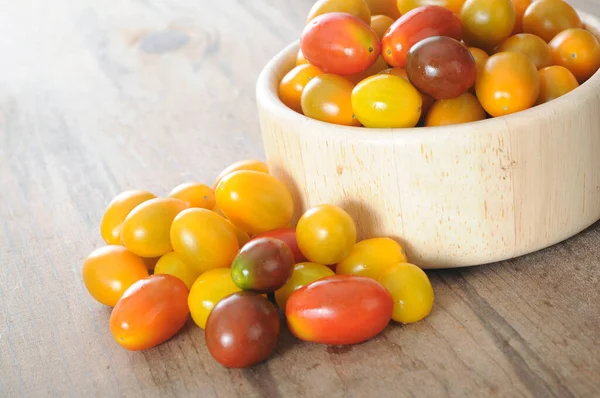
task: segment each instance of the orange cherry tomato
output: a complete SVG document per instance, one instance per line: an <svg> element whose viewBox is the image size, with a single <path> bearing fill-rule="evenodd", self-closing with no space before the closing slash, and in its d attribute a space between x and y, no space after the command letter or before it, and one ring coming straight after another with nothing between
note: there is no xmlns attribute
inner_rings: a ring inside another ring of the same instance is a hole
<svg viewBox="0 0 600 398"><path fill-rule="evenodd" d="M512 34L513 35L520 33L523 33L523 17L526 10L529 6L533 0L512 0L513 5L515 9L516 15L516 19Z"/></svg>
<svg viewBox="0 0 600 398"><path fill-rule="evenodd" d="M302 95L301 101L303 114L310 118L330 123L351 126L360 126L360 122L355 118L352 110L351 97L354 86L349 80L333 74L323 74L312 79L306 86Z"/></svg>
<svg viewBox="0 0 600 398"><path fill-rule="evenodd" d="M366 70L360 73L346 77L347 80L356 85L357 84L368 77L372 76L388 68L390 66L385 62L384 57L380 56L375 64Z"/></svg>
<svg viewBox="0 0 600 398"><path fill-rule="evenodd" d="M561 96L573 90L580 85L574 75L567 69L561 66L551 66L549 67L543 68L538 71L540 78L540 92L536 104L540 104L548 102Z"/></svg>
<svg viewBox="0 0 600 398"><path fill-rule="evenodd" d="M229 220L237 227L250 234L256 234L279 228L289 227L294 211L293 199L288 189L281 181L269 174L252 171L238 171L225 176L219 184L216 191L217 204Z"/></svg>
<svg viewBox="0 0 600 398"><path fill-rule="evenodd" d="M468 47L469 50L475 61L476 65L476 81L482 73L483 68L485 64L489 58L489 56L487 52L481 49L474 47ZM475 87L475 83L471 89L474 94Z"/></svg>
<svg viewBox="0 0 600 398"><path fill-rule="evenodd" d="M299 263L305 261L306 259L300 250L298 246L296 235L296 228L280 228L255 235L251 240L268 237L278 239L286 243L288 247L292 252L294 256L295 263Z"/></svg>
<svg viewBox="0 0 600 398"><path fill-rule="evenodd" d="M390 266L407 261L406 255L401 245L395 241L389 238L371 238L359 242L355 244L349 256L337 264L336 269L336 274L341 274L361 276L377 280L380 274Z"/></svg>
<svg viewBox="0 0 600 398"><path fill-rule="evenodd" d="M472 94L467 92L456 98L445 100L437 100L431 108L427 116L425 126L439 126L459 124L482 120L486 118L486 113L476 97Z"/></svg>
<svg viewBox="0 0 600 398"><path fill-rule="evenodd" d="M301 50L299 50L297 54L296 62L296 66L307 64L309 64L309 63L304 56Z"/></svg>
<svg viewBox="0 0 600 398"><path fill-rule="evenodd" d="M338 12L350 14L360 19L366 23L369 24L371 20L371 12L364 0L317 0L317 1L310 10L306 23L308 23L316 17L327 13Z"/></svg>
<svg viewBox="0 0 600 398"><path fill-rule="evenodd" d="M516 21L516 15L515 8L510 0L466 0L460 12L460 18L462 23L464 40L468 45L488 50L493 48L511 35Z"/></svg>
<svg viewBox="0 0 600 398"><path fill-rule="evenodd" d="M528 33L521 33L510 37L503 41L498 48L496 52L519 52L529 57L536 67L538 69L552 65L552 56L550 48L546 42L539 37Z"/></svg>
<svg viewBox="0 0 600 398"><path fill-rule="evenodd" d="M370 25L380 39L381 40L388 29L394 23L394 19L391 18L385 15L373 15L371 19Z"/></svg>
<svg viewBox="0 0 600 398"><path fill-rule="evenodd" d="M562 66L570 70L581 84L597 72L600 67L600 43L596 37L587 30L575 28L576 29L568 29L560 33L549 43L552 53L554 64Z"/></svg>
<svg viewBox="0 0 600 398"><path fill-rule="evenodd" d="M188 208L187 203L178 199L170 198L157 198L145 202L138 206L128 215L123 224L122 239L123 245L128 248L131 252L140 256L149 258L162 256L172 250L169 233L173 219L182 211Z"/></svg>
<svg viewBox="0 0 600 398"><path fill-rule="evenodd" d="M203 208L211 210L213 209L216 203L214 193L211 187L201 183L189 182L178 185L167 195L172 198L179 199L187 203L189 207L196 208Z"/></svg>
<svg viewBox="0 0 600 398"><path fill-rule="evenodd" d="M530 108L536 102L540 88L539 76L535 67L528 57L520 53L506 52L501 52L490 57L486 63L482 73L476 84L477 97L485 110L491 115L495 117L506 115Z"/></svg>
<svg viewBox="0 0 600 398"><path fill-rule="evenodd" d="M403 128L416 126L421 116L422 104L422 97L418 90L406 80L390 74L380 74L368 78L359 83L352 92L352 107L355 115L365 127L378 128Z"/></svg>
<svg viewBox="0 0 600 398"><path fill-rule="evenodd" d="M113 310L110 319L110 329L117 343L128 350L136 351L150 348L160 344L173 337L185 324L189 315L189 309L187 304L188 290L184 283L179 279L170 275L153 275L135 283L126 291Z"/></svg>
<svg viewBox="0 0 600 398"><path fill-rule="evenodd" d="M297 242L300 249L307 259L313 262L326 265L337 264L348 256L351 252L353 247L356 242L356 227L354 221L349 214L339 207L332 205L319 205L307 211L299 220L296 228Z"/></svg>
<svg viewBox="0 0 600 398"><path fill-rule="evenodd" d="M553 39L559 33L564 30L571 28L581 28L582 24L581 20L576 10L566 2L562 0L535 0L526 10L523 17L523 32L530 33L540 37L547 42Z"/></svg>
<svg viewBox="0 0 600 398"><path fill-rule="evenodd" d="M170 237L174 251L179 254L186 263L195 268L197 272L203 272L215 268L230 266L239 249L238 239L231 225L227 220L215 213L205 209L194 208L183 211L176 217L171 226Z"/></svg>
<svg viewBox="0 0 600 398"><path fill-rule="evenodd" d="M372 15L386 15L394 20L398 19L401 15L398 9L397 5L396 0L364 0L370 9Z"/></svg>
<svg viewBox="0 0 600 398"><path fill-rule="evenodd" d="M221 179L227 175L240 170L248 170L266 173L269 173L268 165L264 162L259 160L244 160L233 163L222 171L217 178L213 187L216 192L216 188Z"/></svg>
<svg viewBox="0 0 600 398"><path fill-rule="evenodd" d="M154 272L155 275L162 274L167 274L178 278L184 282L189 290L195 281L200 275L198 271L184 260L183 256L175 252L170 252L160 257L156 265Z"/></svg>
<svg viewBox="0 0 600 398"><path fill-rule="evenodd" d="M139 280L148 277L148 271L142 259L129 251L123 246L110 245L94 250L86 259L83 266L83 280L87 290L94 299L103 304L109 306L115 306L125 291L133 284Z"/></svg>
<svg viewBox="0 0 600 398"><path fill-rule="evenodd" d="M128 214L137 206L146 201L157 197L150 192L138 190L132 190L123 192L115 197L109 204L103 215L100 228L102 237L107 244L112 245L120 245L123 223Z"/></svg>
<svg viewBox="0 0 600 398"><path fill-rule="evenodd" d="M279 87L279 97L284 104L298 113L302 113L301 100L301 96L304 89L310 80L319 75L324 74L321 70L315 66L308 64L297 66L287 73L281 81Z"/></svg>
<svg viewBox="0 0 600 398"><path fill-rule="evenodd" d="M457 14L459 13L461 8L465 1L466 0L397 0L397 6L401 14L405 14L414 9L419 7L432 5L444 7Z"/></svg>

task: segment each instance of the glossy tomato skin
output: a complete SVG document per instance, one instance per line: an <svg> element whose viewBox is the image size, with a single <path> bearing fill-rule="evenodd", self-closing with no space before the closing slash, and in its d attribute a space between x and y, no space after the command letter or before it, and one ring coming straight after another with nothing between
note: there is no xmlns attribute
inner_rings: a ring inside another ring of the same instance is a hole
<svg viewBox="0 0 600 398"><path fill-rule="evenodd" d="M188 289L180 279L170 275L153 275L135 283L126 291L113 310L110 319L110 329L116 341L123 347L129 350L135 351L147 349L163 343L175 335L185 324L189 315L189 310L187 305Z"/></svg>
<svg viewBox="0 0 600 398"><path fill-rule="evenodd" d="M460 124L483 120L487 117L485 111L475 96L469 92L467 92L456 98L445 100L439 100L434 103L427 116L425 124L427 127L434 126L440 126Z"/></svg>
<svg viewBox="0 0 600 398"><path fill-rule="evenodd" d="M510 36L514 28L516 20L516 13L515 8L511 0L466 0L460 11L460 18L463 28L464 41L470 46L472 46L490 51L508 37Z"/></svg>
<svg viewBox="0 0 600 398"><path fill-rule="evenodd" d="M286 186L272 175L259 172L242 170L227 175L220 182L216 191L217 205L229 220L233 224L249 234L256 234L279 228L288 227L294 212L294 205L292 197Z"/></svg>
<svg viewBox="0 0 600 398"><path fill-rule="evenodd" d="M449 99L458 97L472 87L476 77L476 63L468 48L459 42L449 37L441 37L431 37L421 41L412 47L407 58L407 74L412 84L422 92L427 94L436 99Z"/></svg>
<svg viewBox="0 0 600 398"><path fill-rule="evenodd" d="M116 305L118 301L126 290L133 284L139 280L148 277L148 271L144 262L140 257L132 253L122 246L110 245L95 250L87 257L84 263L82 273L85 286L92 297L102 304L112 307Z"/></svg>
<svg viewBox="0 0 600 398"><path fill-rule="evenodd" d="M533 34L540 37L548 43L552 39L559 33L567 29L574 28L583 28L582 22L576 10L564 0L536 0L527 8L524 14L522 23L524 32Z"/></svg>
<svg viewBox="0 0 600 398"><path fill-rule="evenodd" d="M260 160L250 159L247 160L237 161L224 169L217 178L213 187L214 192L222 178L236 171L244 170L255 171L269 174L268 165L264 162Z"/></svg>
<svg viewBox="0 0 600 398"><path fill-rule="evenodd" d="M254 239L243 247L234 260L231 267L231 274L234 282L240 289L253 291L261 293L273 292L283 286L291 276L294 268L294 258L293 254L287 245L282 240L266 237L262 238Z"/></svg>
<svg viewBox="0 0 600 398"><path fill-rule="evenodd" d="M280 228L255 235L252 239L256 239L268 237L278 239L286 243L288 247L292 252L294 256L294 262L298 263L306 261L306 259L300 250L298 246L296 235L296 228Z"/></svg>
<svg viewBox="0 0 600 398"><path fill-rule="evenodd" d="M214 192L211 187L201 183L195 182L188 182L179 185L170 192L168 196L172 198L179 199L187 203L190 208L203 208L212 210L216 204Z"/></svg>
<svg viewBox="0 0 600 398"><path fill-rule="evenodd" d="M548 102L568 93L578 87L579 83L573 74L568 69L561 66L557 65L543 68L538 71L540 78L540 92L536 104L540 104Z"/></svg>
<svg viewBox="0 0 600 398"><path fill-rule="evenodd" d="M299 113L302 113L301 100L302 93L306 85L315 77L324 73L318 68L309 64L305 64L303 65L297 66L287 73L281 81L279 87L279 97L283 103L291 109Z"/></svg>
<svg viewBox="0 0 600 398"><path fill-rule="evenodd" d="M154 275L167 274L176 277L183 281L188 289L190 289L195 281L201 274L192 266L186 262L181 254L173 252L169 252L161 257L156 264L154 271Z"/></svg>
<svg viewBox="0 0 600 398"><path fill-rule="evenodd" d="M275 349L280 331L280 321L278 312L271 302L259 294L250 292L238 292L226 297L215 306L210 314L206 325L205 340L208 349L213 358L223 365L230 368L244 368L263 361L268 358Z"/></svg>
<svg viewBox="0 0 600 398"><path fill-rule="evenodd" d="M369 25L371 17L371 12L364 0L317 0L309 12L306 23L308 23L316 17L325 14L333 12L338 12L350 14L360 19Z"/></svg>
<svg viewBox="0 0 600 398"><path fill-rule="evenodd" d="M170 198L155 198L147 201L141 204L131 211L123 223L122 240L123 245L135 254L140 256L149 258L161 256L173 250L170 241L169 235L171 224L176 216L188 207L187 203L178 199Z"/></svg>
<svg viewBox="0 0 600 398"><path fill-rule="evenodd" d="M485 64L489 58L489 54L485 51L481 49L474 47L469 47L469 50L475 61L476 65L476 81L481 74L483 69ZM475 90L474 84L470 89L474 94Z"/></svg>
<svg viewBox="0 0 600 398"><path fill-rule="evenodd" d="M238 239L230 223L218 214L206 209L195 208L186 210L177 216L172 224L170 236L174 251L179 254L186 263L195 268L197 272L201 273L214 268L229 267L239 250Z"/></svg>
<svg viewBox="0 0 600 398"><path fill-rule="evenodd" d="M313 262L326 265L332 265L341 261L349 255L356 241L356 227L353 219L345 210L333 205L318 205L308 210L299 220L296 229L298 246L307 259Z"/></svg>
<svg viewBox="0 0 600 398"><path fill-rule="evenodd" d="M584 29L574 28L565 30L556 35L549 43L552 53L553 63L564 67L568 69L573 73L580 83L584 82L597 72L600 67L600 41L591 33Z"/></svg>
<svg viewBox="0 0 600 398"><path fill-rule="evenodd" d="M342 76L346 76L362 72L375 63L381 52L381 43L375 32L371 29L369 25L353 15L335 12L318 16L308 23L303 32L300 41L301 50L308 61L326 73L336 74Z"/></svg>
<svg viewBox="0 0 600 398"><path fill-rule="evenodd" d="M389 28L395 21L395 20L385 15L375 15L371 17L370 26L380 39L381 40Z"/></svg>
<svg viewBox="0 0 600 398"><path fill-rule="evenodd" d="M112 245L120 245L123 223L128 214L137 206L146 201L157 197L148 191L138 190L131 190L123 192L112 199L106 209L102 218L100 228L102 237L107 244Z"/></svg>
<svg viewBox="0 0 600 398"><path fill-rule="evenodd" d="M371 339L382 331L388 324L391 318L394 304L390 293L378 282L368 278L348 275L336 275L318 280L294 292L289 298L286 305L286 314L289 330L299 339L310 342L334 345L342 345L355 344Z"/></svg>
<svg viewBox="0 0 600 398"><path fill-rule="evenodd" d="M370 278L376 280L385 269L390 266L407 261L406 255L401 245L395 241L389 238L371 238L359 242L355 244L349 256L336 265L336 274L341 274L361 276Z"/></svg>
<svg viewBox="0 0 600 398"><path fill-rule="evenodd" d="M402 14L406 14L410 11L419 7L434 5L443 7L450 10L456 14L458 14L465 0L397 0L397 7Z"/></svg>
<svg viewBox="0 0 600 398"><path fill-rule="evenodd" d="M205 329L207 320L210 313L216 304L221 300L231 294L241 291L234 283L231 276L231 270L228 268L216 268L205 272L200 275L193 284L188 299L188 304L193 321L201 328Z"/></svg>
<svg viewBox="0 0 600 398"><path fill-rule="evenodd" d="M525 12L533 0L512 0L513 5L515 9L516 15L516 19L512 34L514 35L516 34L523 33L523 17Z"/></svg>
<svg viewBox="0 0 600 398"><path fill-rule="evenodd" d="M302 94L301 103L303 114L308 117L317 120L329 123L350 126L360 126L360 123L354 116L351 103L351 97L354 84L347 78L332 74L323 74L312 79L306 86Z"/></svg>
<svg viewBox="0 0 600 398"><path fill-rule="evenodd" d="M382 39L382 54L387 63L394 67L405 67L407 56L411 48L417 43L424 39L434 36L448 36L460 41L462 34L462 30L460 21L456 15L448 9L437 6L426 6L414 9L405 14L392 25Z"/></svg>
<svg viewBox="0 0 600 398"><path fill-rule="evenodd" d="M430 96L424 93L420 93L422 99L421 112L421 120L423 120L427 114L429 109L433 104L435 100ZM378 73L381 74L388 74L400 77L409 82L410 84L410 81L407 76L406 69L402 68L394 67L396 68L388 68Z"/></svg>
<svg viewBox="0 0 600 398"><path fill-rule="evenodd" d="M336 274L328 267L320 264L306 262L295 264L291 278L286 282L287 283L275 292L275 297L278 307L285 311L287 301L292 293L297 290L317 280L334 275Z"/></svg>
<svg viewBox="0 0 600 398"><path fill-rule="evenodd" d="M545 41L539 37L531 34L521 33L510 37L503 41L498 48L496 52L519 52L529 57L538 70L552 64L552 58L551 49Z"/></svg>

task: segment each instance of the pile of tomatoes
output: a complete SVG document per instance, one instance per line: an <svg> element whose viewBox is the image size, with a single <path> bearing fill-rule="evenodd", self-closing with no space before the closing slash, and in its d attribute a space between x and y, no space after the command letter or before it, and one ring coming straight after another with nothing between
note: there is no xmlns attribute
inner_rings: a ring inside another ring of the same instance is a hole
<svg viewBox="0 0 600 398"><path fill-rule="evenodd" d="M284 76L279 86L279 98L290 108L313 119L336 124L374 128L403 128L459 124L512 114L555 99L573 90L592 76L600 67L600 41L585 28L576 10L562 0L319 0L312 8L300 40L300 48L295 67Z"/></svg>
<svg viewBox="0 0 600 398"><path fill-rule="evenodd" d="M107 245L92 252L83 264L83 281L90 295L100 303L112 307L110 329L117 343L128 350L141 350L151 348L175 336L190 318L203 330L207 348L214 358L226 367L246 367L265 360L276 348L283 316L291 333L303 341L339 345L361 343L379 334L392 320L403 323L417 322L429 314L433 306L434 294L428 277L420 268L409 263L401 245L391 238L372 238L357 242L357 229L353 219L345 210L333 205L318 205L305 212L293 228L294 201L286 186L269 172L267 165L259 161L241 161L227 168L217 179L213 187L200 183L186 183L175 188L165 197L157 197L150 192L137 190L123 192L114 198L107 207L101 222L100 233Z"/></svg>

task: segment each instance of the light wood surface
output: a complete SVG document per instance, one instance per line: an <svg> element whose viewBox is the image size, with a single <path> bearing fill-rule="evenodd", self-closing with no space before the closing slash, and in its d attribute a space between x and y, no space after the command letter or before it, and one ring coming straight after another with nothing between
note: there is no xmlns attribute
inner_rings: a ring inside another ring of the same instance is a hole
<svg viewBox="0 0 600 398"><path fill-rule="evenodd" d="M82 259L102 243L98 227L104 206L119 191L140 187L163 195L180 182L191 179L211 182L221 169L235 160L263 156L255 97L255 79L268 60L298 36L311 2L307 0L222 0L218 1L162 0L110 2L95 0L25 1L1 1L0 22L0 267L0 397L76 396L313 397L410 397L465 396L600 397L600 227L598 223L572 239L546 250L503 263L466 269L429 272L437 296L433 312L425 321L409 326L393 325L373 341L346 349L300 343L285 332L275 355L268 362L248 370L227 370L211 359L205 347L203 332L191 323L176 338L154 349L131 354L115 344L108 330L109 310L89 298L81 280ZM600 4L595 0L576 0L579 9L600 15Z"/></svg>

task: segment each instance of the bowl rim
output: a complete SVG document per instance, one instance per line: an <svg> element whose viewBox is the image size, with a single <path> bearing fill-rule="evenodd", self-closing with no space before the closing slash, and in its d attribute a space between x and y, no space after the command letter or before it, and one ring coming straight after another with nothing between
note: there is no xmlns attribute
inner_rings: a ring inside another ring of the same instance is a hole
<svg viewBox="0 0 600 398"><path fill-rule="evenodd" d="M267 63L259 75L256 85L256 97L258 105L287 120L290 124L307 123L319 124L327 128L332 135L338 135L335 133L352 134L352 138L371 140L378 138L396 139L400 134L403 138L420 140L446 135L451 132L456 133L456 128L475 129L484 129L495 125L526 120L536 120L547 116L549 110L554 109L569 110L578 107L578 101L572 101L576 95L580 102L582 98L587 98L600 95L600 69L585 82L570 92L556 99L513 114L466 123L442 126L403 128L369 128L334 124L313 119L296 112L285 105L280 99L278 93L279 80L283 77L281 71L283 67L296 57L299 47L300 40L297 39L283 49ZM585 27L600 40L600 17L578 10L577 11Z"/></svg>

